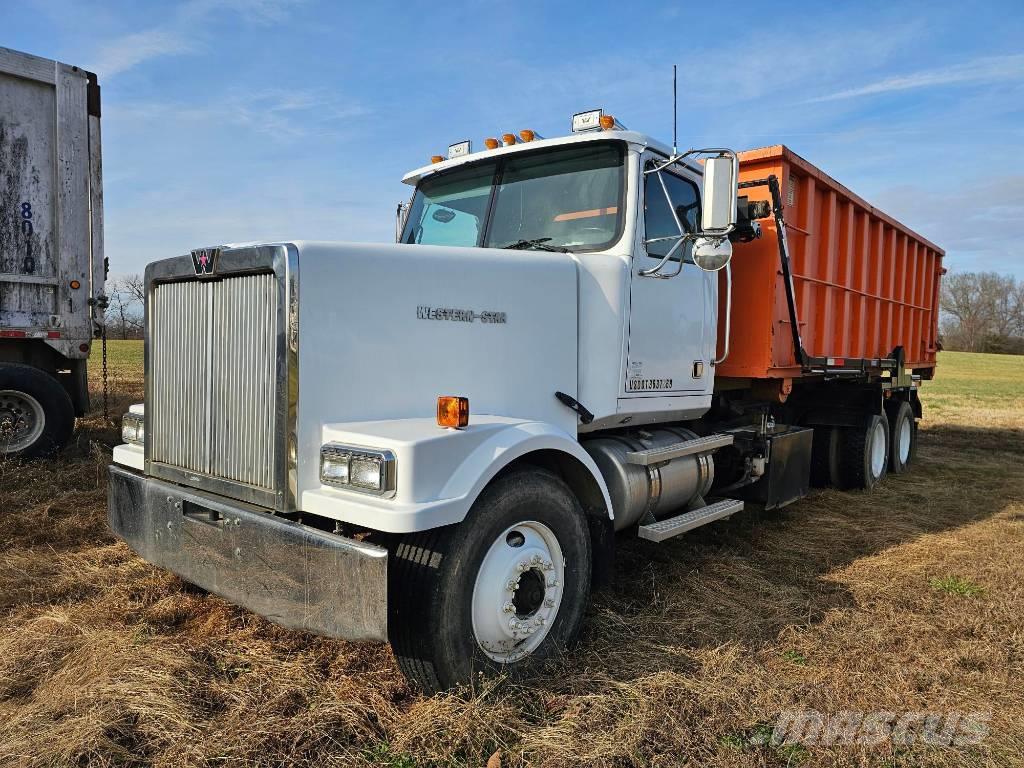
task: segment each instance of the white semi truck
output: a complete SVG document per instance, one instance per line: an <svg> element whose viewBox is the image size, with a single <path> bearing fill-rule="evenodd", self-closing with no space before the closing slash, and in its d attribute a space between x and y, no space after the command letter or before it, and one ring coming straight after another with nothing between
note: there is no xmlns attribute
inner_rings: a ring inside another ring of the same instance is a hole
<svg viewBox="0 0 1024 768"><path fill-rule="evenodd" d="M75 67L0 47L0 457L32 458L52 454L72 436L75 418L88 410L87 360L94 340L102 334L106 269L103 249L100 119L100 90L95 75Z"/></svg>
<svg viewBox="0 0 1024 768"><path fill-rule="evenodd" d="M783 215L776 184L773 205L739 197L739 158L727 149L676 152L597 111L575 115L570 135L546 140L529 131L488 140L479 152L464 143L404 177L416 192L400 210L398 243L378 245L297 241L204 248L147 267L146 400L126 414L110 474L110 524L143 558L278 623L337 638L390 642L404 673L429 692L473 681L480 672L524 675L571 644L584 618L592 586L607 578L617 535L627 531L656 543L740 511L747 500L778 507L807 494L813 467L822 481L865 488L910 462L919 411L914 373L903 369L901 353L869 360L821 360L803 351L789 388L715 376L743 328L727 274L733 244L759 237L759 218ZM824 418L800 404L828 404ZM788 259L783 235L773 263Z"/></svg>

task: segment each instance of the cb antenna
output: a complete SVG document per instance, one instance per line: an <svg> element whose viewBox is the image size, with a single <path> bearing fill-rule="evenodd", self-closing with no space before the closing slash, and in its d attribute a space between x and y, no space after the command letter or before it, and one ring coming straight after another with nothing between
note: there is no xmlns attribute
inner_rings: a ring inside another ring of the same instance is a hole
<svg viewBox="0 0 1024 768"><path fill-rule="evenodd" d="M673 64L673 155L677 154L677 65Z"/></svg>

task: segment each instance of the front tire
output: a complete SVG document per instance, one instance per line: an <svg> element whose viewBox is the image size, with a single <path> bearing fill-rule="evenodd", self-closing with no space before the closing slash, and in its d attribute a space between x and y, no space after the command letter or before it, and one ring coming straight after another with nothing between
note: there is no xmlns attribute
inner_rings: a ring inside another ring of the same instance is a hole
<svg viewBox="0 0 1024 768"><path fill-rule="evenodd" d="M53 455L69 440L74 426L74 410L70 397L58 381L43 371L27 365L17 364L0 365L0 457L29 459Z"/></svg>
<svg viewBox="0 0 1024 768"><path fill-rule="evenodd" d="M592 556L588 525L578 501L561 479L545 470L516 471L493 482L479 497L462 524L404 536L394 549L389 586L389 636L402 673L429 694L472 682L480 675L506 674L517 680L536 673L545 661L564 651L577 636L589 600Z"/></svg>

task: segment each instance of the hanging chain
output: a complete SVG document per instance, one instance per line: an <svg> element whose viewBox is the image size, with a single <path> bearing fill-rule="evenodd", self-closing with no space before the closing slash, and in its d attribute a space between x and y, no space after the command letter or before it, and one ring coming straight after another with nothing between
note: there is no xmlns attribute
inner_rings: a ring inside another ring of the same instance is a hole
<svg viewBox="0 0 1024 768"><path fill-rule="evenodd" d="M101 343L102 349L102 378L103 400L103 415L105 423L109 421L108 384L108 361L107 338L107 330L106 323L104 323L102 329Z"/></svg>

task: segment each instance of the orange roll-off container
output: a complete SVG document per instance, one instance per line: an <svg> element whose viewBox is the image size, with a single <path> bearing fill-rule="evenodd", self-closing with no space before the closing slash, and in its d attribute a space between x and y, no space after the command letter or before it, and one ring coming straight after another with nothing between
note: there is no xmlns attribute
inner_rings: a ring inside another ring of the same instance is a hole
<svg viewBox="0 0 1024 768"><path fill-rule="evenodd" d="M944 250L882 212L783 145L740 152L740 183L775 176L780 183L798 323L806 356L832 359L839 368L849 359L867 360L891 358L896 347L904 347L905 368L931 379L936 364L939 294ZM762 238L735 246L732 267L733 286L730 349L727 359L717 367L717 377L754 378L797 378L812 371L797 358L774 218L761 220ZM772 200L768 187L760 186L739 191L751 200ZM719 349L723 348L724 320L720 318Z"/></svg>

